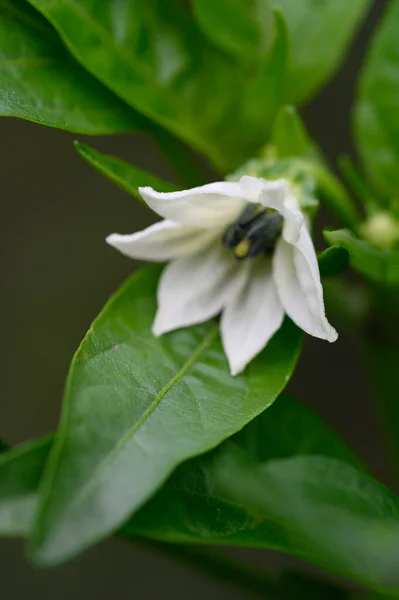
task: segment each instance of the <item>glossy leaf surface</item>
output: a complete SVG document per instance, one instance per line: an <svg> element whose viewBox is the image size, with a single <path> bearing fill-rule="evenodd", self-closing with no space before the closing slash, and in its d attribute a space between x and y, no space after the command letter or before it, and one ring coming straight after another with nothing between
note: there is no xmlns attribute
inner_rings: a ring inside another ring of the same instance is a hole
<svg viewBox="0 0 399 600"><path fill-rule="evenodd" d="M351 578L379 591L399 592L399 573L397 569L397 558L399 550L399 499L388 489L361 471L336 459L319 456L299 456L287 459L273 460L262 465L252 462L241 452L223 455L215 469L218 486L230 501L235 502L250 508L253 519L265 519L286 534L285 542L290 552L331 571Z"/></svg>
<svg viewBox="0 0 399 600"><path fill-rule="evenodd" d="M0 98L0 115L18 117L46 125L84 134L106 134L134 130L142 127L145 120L117 98L82 68L66 51L55 32L41 16L23 1L17 3L10 0L0 0L0 55L1 75Z"/></svg>
<svg viewBox="0 0 399 600"><path fill-rule="evenodd" d="M192 4L196 18L205 35L207 35L212 42L241 59L245 57L252 58L258 58L265 54L270 44L273 34L274 17L268 0L193 0Z"/></svg>
<svg viewBox="0 0 399 600"><path fill-rule="evenodd" d="M160 269L155 267L135 274L110 301L93 325L75 356L68 379L59 434L49 460L44 479L38 520L34 528L33 558L41 564L53 564L66 559L114 531L155 492L179 463L212 448L241 428L269 406L285 386L294 368L300 347L301 333L288 319L265 349L241 376L231 377L219 338L218 325L212 322L156 338L151 334L151 325L155 314L157 281Z"/></svg>
<svg viewBox="0 0 399 600"><path fill-rule="evenodd" d="M361 21L371 4L369 0L272 0L272 5L280 10L286 20L289 32L290 50L290 61L286 89L286 100L294 104L302 103L320 89L334 73L344 59L350 43L356 32Z"/></svg>
<svg viewBox="0 0 399 600"><path fill-rule="evenodd" d="M354 126L358 149L364 164L366 174L374 185L375 189L383 195L397 197L399 185L399 117L397 109L399 102L399 49L397 36L399 28L399 0L391 0L387 5L386 13L371 42L360 80L354 116Z"/></svg>
<svg viewBox="0 0 399 600"><path fill-rule="evenodd" d="M220 497L215 504L211 503L205 488L203 496L196 497L192 492L203 488L203 481L212 481L212 466L214 459L230 442L225 442L223 446L203 457L193 459L182 464L161 489L133 518L124 530L152 537L159 534L160 539L169 538L174 540L187 539L201 541L209 525L214 519L214 508L218 515L223 508L226 525L220 522L219 529L214 531L214 536L224 536L224 526L228 527L232 513L227 508L226 502ZM322 454L342 459L355 465L359 464L358 459L333 430L315 413L289 396L281 395L269 410L263 413L232 438L234 448L239 447L259 463L274 458L288 457L300 454ZM52 440L48 437L8 450L0 460L0 535L29 535L36 504L33 497L37 491L51 447ZM197 472L199 476L198 481L193 477ZM21 516L21 506L25 510ZM29 479L25 476L29 471Z"/></svg>
<svg viewBox="0 0 399 600"><path fill-rule="evenodd" d="M269 132L283 95L286 55L286 32L282 19L276 18L275 34L268 55L258 64L244 70L230 57L221 52L206 40L189 14L175 2L160 0L127 0L123 2L88 0L28 0L52 23L74 55L90 72L138 111L160 124L204 154L223 172L235 167L259 149Z"/></svg>

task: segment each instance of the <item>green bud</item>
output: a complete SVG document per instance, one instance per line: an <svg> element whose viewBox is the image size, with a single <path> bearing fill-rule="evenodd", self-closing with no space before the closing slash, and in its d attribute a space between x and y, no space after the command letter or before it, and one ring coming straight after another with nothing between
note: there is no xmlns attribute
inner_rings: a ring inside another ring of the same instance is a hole
<svg viewBox="0 0 399 600"><path fill-rule="evenodd" d="M364 238L373 245L382 249L392 249L399 241L399 221L394 218L389 212L383 211L378 211L363 223L361 227L361 232Z"/></svg>

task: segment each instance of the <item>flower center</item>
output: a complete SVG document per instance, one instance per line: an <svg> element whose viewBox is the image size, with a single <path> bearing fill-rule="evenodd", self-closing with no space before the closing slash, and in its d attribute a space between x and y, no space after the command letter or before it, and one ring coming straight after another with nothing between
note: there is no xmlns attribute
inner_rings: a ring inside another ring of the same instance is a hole
<svg viewBox="0 0 399 600"><path fill-rule="evenodd" d="M267 253L271 253L281 232L283 223L283 218L280 213L272 209L268 209L256 204L249 204L243 211L236 221L226 229L223 238L223 245L233 250L235 256L238 260L242 260L246 258L252 258L263 252Z"/></svg>

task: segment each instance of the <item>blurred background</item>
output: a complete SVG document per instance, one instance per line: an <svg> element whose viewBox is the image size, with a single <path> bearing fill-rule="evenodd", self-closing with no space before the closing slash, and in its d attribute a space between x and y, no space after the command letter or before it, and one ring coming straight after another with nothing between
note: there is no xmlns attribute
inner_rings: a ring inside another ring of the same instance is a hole
<svg viewBox="0 0 399 600"><path fill-rule="evenodd" d="M14 119L1 119L0 124L1 161L0 170L3 210L0 226L1 318L2 346L0 366L0 437L12 445L52 431L58 421L64 382L72 355L90 324L107 299L138 264L122 256L103 242L109 232L130 233L152 223L153 216L148 209L96 173L75 152L72 143L76 136ZM79 600L119 597L150 598L161 595L163 599L204 598L240 599L245 596L191 572L167 558L118 540L109 540L68 565L51 571L38 571L27 564L21 542L1 540L0 545L0 595L7 600L29 596L34 598L63 600L72 597ZM342 334L334 346L310 338L289 388L291 392L311 405L341 432L368 459L377 477L387 484L386 459L375 430L375 416L370 400L367 373L363 372L349 340ZM302 113L311 132L332 162L339 153L353 153L349 121L356 80L369 37L384 8L386 0L376 0L341 70L330 84ZM139 135L95 138L78 137L101 151L114 154L165 178L172 178L167 162L146 137ZM239 552L244 559L271 571L300 562L269 552Z"/></svg>

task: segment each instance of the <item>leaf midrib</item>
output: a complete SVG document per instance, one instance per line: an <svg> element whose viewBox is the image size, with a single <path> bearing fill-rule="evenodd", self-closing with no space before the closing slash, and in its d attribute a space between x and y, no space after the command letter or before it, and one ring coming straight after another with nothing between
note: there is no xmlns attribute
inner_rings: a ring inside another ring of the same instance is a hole
<svg viewBox="0 0 399 600"><path fill-rule="evenodd" d="M98 465L75 496L68 505L68 510L85 499L102 475L116 459L120 453L156 409L162 400L174 384L178 382L195 363L204 350L207 348L216 336L218 329L216 324L202 340L177 373L167 382L141 417L117 443L114 447Z"/></svg>

